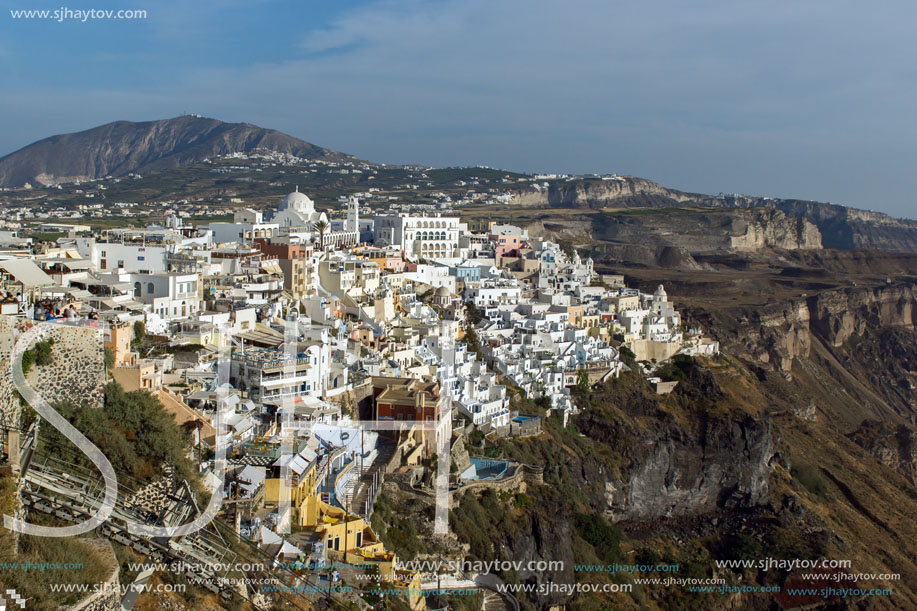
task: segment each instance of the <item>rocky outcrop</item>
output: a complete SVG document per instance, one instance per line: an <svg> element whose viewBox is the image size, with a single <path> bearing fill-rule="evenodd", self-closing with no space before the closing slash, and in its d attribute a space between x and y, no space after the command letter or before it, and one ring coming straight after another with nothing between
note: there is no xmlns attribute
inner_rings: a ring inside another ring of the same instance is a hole
<svg viewBox="0 0 917 611"><path fill-rule="evenodd" d="M518 572L519 581L526 584L571 583L575 580L573 569L575 560L570 542L573 537L573 529L570 521L557 519L557 513L546 508L546 513L533 513L530 518L519 531L508 536L502 543L502 557L520 561L520 566L525 567ZM565 602L566 595L558 592L537 595L539 608L546 608ZM561 561L562 568L558 570L536 570L540 563L548 560Z"/></svg>
<svg viewBox="0 0 917 611"><path fill-rule="evenodd" d="M705 196L685 193L663 187L657 183L641 178L627 176L604 180L581 180L552 182L543 194L547 204L553 207L578 207L601 208L618 206L636 207L651 206L669 206L675 204L694 201Z"/></svg>
<svg viewBox="0 0 917 611"><path fill-rule="evenodd" d="M825 247L841 249L869 249L899 252L917 252L917 220L895 218L882 213L817 202L794 200L769 200L766 204L774 207L790 215L806 218L815 224L822 234Z"/></svg>
<svg viewBox="0 0 917 611"><path fill-rule="evenodd" d="M749 313L739 319L739 333L729 348L733 353L740 357L771 368L790 378L794 358L808 357L811 347L810 326L810 314L807 301L801 300L785 304L771 305Z"/></svg>
<svg viewBox="0 0 917 611"><path fill-rule="evenodd" d="M689 424L675 417L663 407L662 400L641 384L607 386L602 397L593 401L618 407L611 410L586 410L577 421L577 428L590 438L615 450L624 460L618 472L582 465L583 478L587 482L602 481L597 498L604 503L606 516L615 521L634 521L647 522L665 518L697 516L724 509L751 508L767 501L772 460L776 451L775 433L768 418L708 411L703 407L726 397L717 379L708 369L694 364L675 390L678 402L689 406L693 416Z"/></svg>
<svg viewBox="0 0 917 611"><path fill-rule="evenodd" d="M725 251L754 252L772 248L789 250L822 248L820 233L814 225L804 219L789 217L778 210L766 209L693 209L648 209L605 212L594 215L592 231L593 237L602 243L600 247L609 247L621 251L621 246L654 250L653 258L660 260L665 249L675 248L691 254ZM612 256L619 254L626 258L639 252L629 253L625 250L619 253L609 252Z"/></svg>
<svg viewBox="0 0 917 611"><path fill-rule="evenodd" d="M525 206L564 207L599 209L656 208L700 208L712 211L718 209L776 211L802 224L793 229L751 224L747 231L732 232L737 249L758 249L763 242L772 245L784 243L780 248L802 248L871 249L895 252L917 252L917 221L892 217L886 214L820 202L739 195L708 195L684 192L666 188L651 181L635 177L623 176L605 180L591 178L553 181L520 191L513 200L515 204Z"/></svg>
<svg viewBox="0 0 917 611"><path fill-rule="evenodd" d="M798 217L789 217L778 210L756 209L750 215L746 214L735 218L732 228L734 234L730 236L730 247L742 251L758 251L767 248L778 248L788 250L822 248L821 235L817 227L806 219Z"/></svg>
<svg viewBox="0 0 917 611"><path fill-rule="evenodd" d="M823 292L808 299L808 308L812 314L811 327L831 345L836 347L841 345L854 335L861 335L867 327L900 327L913 328L917 322L917 295L913 287L899 286L890 286L875 290L853 288Z"/></svg>
<svg viewBox="0 0 917 611"><path fill-rule="evenodd" d="M701 514L725 508L750 507L760 504L767 499L771 460L774 455L774 440L770 422L747 418L738 421L727 418L711 419L696 433L672 427L650 440L645 440L646 452L622 482L611 482L614 489L610 511L614 519L649 521L657 519Z"/></svg>
<svg viewBox="0 0 917 611"><path fill-rule="evenodd" d="M254 152L260 150L291 154L303 158L345 159L349 156L322 148L279 132L244 123L227 123L217 120L188 115L170 119L137 123L119 121L76 133L54 136L41 140L0 159L0 186L19 187L27 183L45 185L79 181L182 167L221 155Z"/></svg>
<svg viewBox="0 0 917 611"><path fill-rule="evenodd" d="M809 357L814 334L830 346L839 347L852 337L862 335L866 330L887 327L914 328L917 321L917 294L912 286L890 285L876 288L853 287L823 291L815 295L748 310L723 312L713 324L712 329L727 351L747 361L790 377L794 359Z"/></svg>

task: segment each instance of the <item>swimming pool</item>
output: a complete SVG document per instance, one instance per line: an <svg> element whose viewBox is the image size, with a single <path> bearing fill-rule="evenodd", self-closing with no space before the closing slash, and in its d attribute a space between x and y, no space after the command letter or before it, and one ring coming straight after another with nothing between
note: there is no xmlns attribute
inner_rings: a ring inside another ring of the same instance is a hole
<svg viewBox="0 0 917 611"><path fill-rule="evenodd" d="M461 474L460 478L464 480L476 480L497 479L503 476L510 464L506 461L490 459L470 458L471 465Z"/></svg>

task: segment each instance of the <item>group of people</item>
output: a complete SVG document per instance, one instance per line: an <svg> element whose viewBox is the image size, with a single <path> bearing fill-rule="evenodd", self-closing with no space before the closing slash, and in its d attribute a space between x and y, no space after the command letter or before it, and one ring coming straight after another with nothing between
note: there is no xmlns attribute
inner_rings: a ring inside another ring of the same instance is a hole
<svg viewBox="0 0 917 611"><path fill-rule="evenodd" d="M73 304L65 305L58 300L55 301L43 301L35 304L34 311L34 320L41 320L50 321L57 320L65 320L72 321L81 317ZM94 310L88 314L87 318L91 320L98 320L98 313Z"/></svg>

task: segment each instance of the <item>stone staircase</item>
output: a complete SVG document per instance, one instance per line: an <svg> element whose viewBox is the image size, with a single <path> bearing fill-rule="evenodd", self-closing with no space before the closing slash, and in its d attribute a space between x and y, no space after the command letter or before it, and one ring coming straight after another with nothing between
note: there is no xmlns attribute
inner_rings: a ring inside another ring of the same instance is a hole
<svg viewBox="0 0 917 611"><path fill-rule="evenodd" d="M348 501L352 510L362 515L366 513L366 505L374 482L379 472L379 487L381 484L385 469L397 450L397 446L381 439L377 448L377 455L372 464L358 471L349 483Z"/></svg>

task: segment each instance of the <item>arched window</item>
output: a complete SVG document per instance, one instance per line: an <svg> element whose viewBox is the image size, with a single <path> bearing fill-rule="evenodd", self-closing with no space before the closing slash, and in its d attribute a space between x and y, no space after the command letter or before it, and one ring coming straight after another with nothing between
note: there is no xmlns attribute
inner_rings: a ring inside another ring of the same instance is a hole
<svg viewBox="0 0 917 611"><path fill-rule="evenodd" d="M154 291L154 285L151 281L147 286L147 292L148 294L152 294Z"/></svg>

